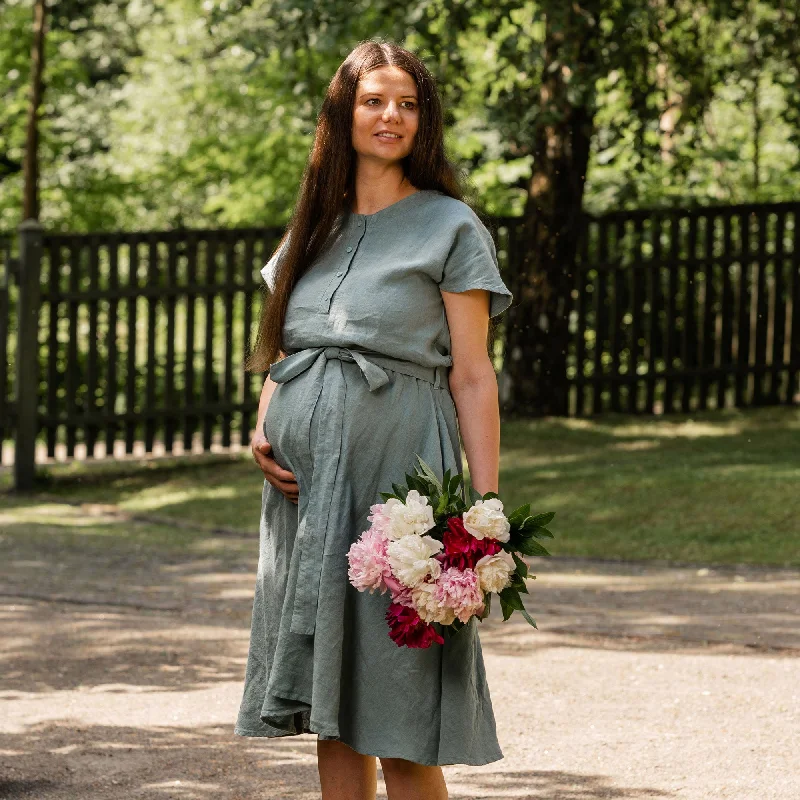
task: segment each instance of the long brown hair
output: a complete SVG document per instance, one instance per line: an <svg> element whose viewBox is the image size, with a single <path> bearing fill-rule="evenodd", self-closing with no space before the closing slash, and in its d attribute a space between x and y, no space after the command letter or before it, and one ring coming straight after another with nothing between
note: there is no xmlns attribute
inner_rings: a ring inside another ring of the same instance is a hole
<svg viewBox="0 0 800 800"><path fill-rule="evenodd" d="M278 357L282 349L282 332L290 294L298 279L322 251L329 238L336 233L334 228L340 213L351 206L354 198L356 153L352 145L352 122L357 83L370 71L385 66L396 66L411 75L417 85L419 117L411 152L402 161L404 175L416 189L433 189L460 200L472 189L469 179L445 156L442 105L434 78L416 55L392 42L369 40L358 44L338 68L329 85L319 113L312 149L305 167L296 205L279 246L291 235L275 275L274 289L263 298L258 331L252 352L245 359L245 369L256 372L266 370Z"/></svg>

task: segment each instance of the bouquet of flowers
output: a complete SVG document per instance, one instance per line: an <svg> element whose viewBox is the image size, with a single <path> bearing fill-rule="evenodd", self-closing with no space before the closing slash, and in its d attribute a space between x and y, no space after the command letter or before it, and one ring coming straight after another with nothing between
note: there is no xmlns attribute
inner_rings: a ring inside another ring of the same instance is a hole
<svg viewBox="0 0 800 800"><path fill-rule="evenodd" d="M529 503L519 507L506 517L502 502L495 492L480 495L470 486L471 506L467 506L463 476L446 471L441 481L428 465L417 455L419 465L406 479L407 487L392 483L393 493L380 492L384 502L371 505L370 526L350 547L348 576L352 585L360 591L391 593L391 601L386 615L391 639L398 645L425 649L433 643L444 644L444 635L452 636L475 615L481 621L489 615L492 593L498 594L504 621L518 610L534 628L537 624L525 608L519 593L527 592L525 578L530 576L522 555L550 555L538 539L554 537L546 526L556 514L550 512L531 515Z"/></svg>

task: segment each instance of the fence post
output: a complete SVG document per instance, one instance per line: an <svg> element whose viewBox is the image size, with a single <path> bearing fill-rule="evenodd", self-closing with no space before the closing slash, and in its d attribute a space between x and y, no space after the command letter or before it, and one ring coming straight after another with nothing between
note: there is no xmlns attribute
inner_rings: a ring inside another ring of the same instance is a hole
<svg viewBox="0 0 800 800"><path fill-rule="evenodd" d="M16 411L17 418L14 467L16 491L32 490L35 476L35 446L38 424L39 343L40 279L43 231L42 225L36 219L28 219L19 224L19 262L18 283L19 287L18 328L16 363L17 370Z"/></svg>

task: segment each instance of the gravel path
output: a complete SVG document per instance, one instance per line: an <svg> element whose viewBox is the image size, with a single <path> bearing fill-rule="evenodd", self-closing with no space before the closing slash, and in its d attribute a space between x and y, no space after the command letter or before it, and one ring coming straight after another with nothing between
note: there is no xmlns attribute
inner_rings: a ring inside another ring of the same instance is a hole
<svg viewBox="0 0 800 800"><path fill-rule="evenodd" d="M528 607L538 622L538 632L522 621L487 620L480 632L505 759L483 767L445 766L451 799L590 800L601 798L651 798L792 800L800 796L800 660L800 571L626 564L553 557L533 560ZM0 797L45 800L177 799L268 800L319 798L314 735L278 740L247 740L232 736L245 662L255 562L241 559L157 558L153 555L26 552L0 548Z"/></svg>

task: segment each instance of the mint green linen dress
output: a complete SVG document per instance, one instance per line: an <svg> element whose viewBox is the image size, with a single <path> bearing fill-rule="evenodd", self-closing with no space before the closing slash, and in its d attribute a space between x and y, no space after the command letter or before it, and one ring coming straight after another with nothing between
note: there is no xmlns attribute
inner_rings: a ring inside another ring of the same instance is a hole
<svg viewBox="0 0 800 800"><path fill-rule="evenodd" d="M420 190L369 216L343 211L339 233L292 289L284 327L284 358L270 366L270 375L277 384L265 415L264 430L278 464L295 473L300 491L297 506L266 481L263 485L259 555L245 683L235 733L242 736L276 737L314 731L322 739L339 739L363 754L407 759L424 765L480 765L502 759L475 618L454 637L424 650L397 646L390 638L385 615L391 596L357 591L348 581L348 548L369 526L370 505L383 501L379 495L413 471L417 453L439 474L462 472L457 415L446 377L452 361L449 333L441 291L489 290L491 317L508 308L513 298L500 276L492 236L467 204L434 190ZM261 271L270 287L280 262L280 250Z"/></svg>

